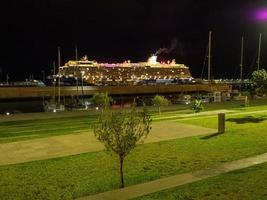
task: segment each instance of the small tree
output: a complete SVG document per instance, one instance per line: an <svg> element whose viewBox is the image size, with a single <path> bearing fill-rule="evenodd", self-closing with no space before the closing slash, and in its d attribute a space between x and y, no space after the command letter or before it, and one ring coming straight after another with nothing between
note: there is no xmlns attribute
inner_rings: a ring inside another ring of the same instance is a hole
<svg viewBox="0 0 267 200"><path fill-rule="evenodd" d="M109 97L107 93L95 93L91 99L92 102L94 106L98 107L102 110L101 111L108 109L112 100L111 97Z"/></svg>
<svg viewBox="0 0 267 200"><path fill-rule="evenodd" d="M256 89L256 92L259 94L265 94L267 91L267 71L266 73L265 69L260 69L262 70L257 70L252 73L252 77L251 80Z"/></svg>
<svg viewBox="0 0 267 200"><path fill-rule="evenodd" d="M197 98L193 101L192 108L195 112L196 113L197 113L203 110L204 108L202 100L199 98Z"/></svg>
<svg viewBox="0 0 267 200"><path fill-rule="evenodd" d="M109 110L105 110L102 114L99 119L99 123L94 127L94 133L97 138L100 142L104 143L106 149L118 155L120 163L120 168L121 186L119 187L123 188L124 184L123 165L125 157L135 148L138 142L143 138L147 136L150 131L151 127L151 118L144 107L143 112L137 112L134 106L130 112L122 111L113 112Z"/></svg>
<svg viewBox="0 0 267 200"><path fill-rule="evenodd" d="M161 114L161 107L163 106L167 106L171 103L163 96L157 95L155 95L152 101L154 106L158 107L158 113Z"/></svg>

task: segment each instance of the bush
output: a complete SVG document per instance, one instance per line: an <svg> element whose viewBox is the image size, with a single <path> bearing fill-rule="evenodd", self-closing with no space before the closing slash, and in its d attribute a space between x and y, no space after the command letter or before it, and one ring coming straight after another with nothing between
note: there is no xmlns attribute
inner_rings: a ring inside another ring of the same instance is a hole
<svg viewBox="0 0 267 200"><path fill-rule="evenodd" d="M192 108L195 112L196 113L197 113L203 110L204 108L203 103L201 99L196 99L193 101Z"/></svg>

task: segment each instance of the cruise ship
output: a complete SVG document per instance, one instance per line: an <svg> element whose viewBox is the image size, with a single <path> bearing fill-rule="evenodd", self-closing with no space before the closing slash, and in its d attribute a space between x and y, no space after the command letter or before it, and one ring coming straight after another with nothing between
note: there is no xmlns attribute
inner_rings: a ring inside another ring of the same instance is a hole
<svg viewBox="0 0 267 200"><path fill-rule="evenodd" d="M100 63L96 61L90 61L86 55L79 60L71 60L67 62L64 66L59 67L59 71L58 76L68 78L73 78L81 80L90 84L99 85L134 85L143 83L150 84L159 83L164 84L171 83L190 82L192 79L192 77L188 67L183 64L177 64L175 60L164 62L157 62L157 56L153 55L145 62L132 63L130 60L128 60L122 63Z"/></svg>

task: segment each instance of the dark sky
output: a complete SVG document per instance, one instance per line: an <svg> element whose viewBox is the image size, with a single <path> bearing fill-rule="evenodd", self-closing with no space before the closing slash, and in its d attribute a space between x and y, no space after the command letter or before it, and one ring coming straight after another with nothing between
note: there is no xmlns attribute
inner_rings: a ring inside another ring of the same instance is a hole
<svg viewBox="0 0 267 200"><path fill-rule="evenodd" d="M175 58L178 63L184 63L189 66L194 77L200 77L208 41L208 31L213 30L212 59L214 78L230 77L237 77L239 72L240 41L243 33L245 37L245 71L247 76L255 66L255 60L257 53L258 33L263 32L262 61L262 66L267 65L267 23L263 21L259 22L253 19L253 12L260 8L267 8L267 1L247 0L240 1L206 0L166 0L162 1L140 0L49 0L15 1L11 0L7 3L1 2L0 23L1 29L0 76L0 80L4 80L7 72L11 79L26 79L32 72L37 79L43 69L48 74L52 68L53 60L57 60L57 47L61 46L62 63L75 57L75 45L78 46L80 56L87 54L90 59L108 62L121 62L127 59L134 61L143 61L160 48L168 48L173 50L168 54L163 54L159 56L161 60Z"/></svg>

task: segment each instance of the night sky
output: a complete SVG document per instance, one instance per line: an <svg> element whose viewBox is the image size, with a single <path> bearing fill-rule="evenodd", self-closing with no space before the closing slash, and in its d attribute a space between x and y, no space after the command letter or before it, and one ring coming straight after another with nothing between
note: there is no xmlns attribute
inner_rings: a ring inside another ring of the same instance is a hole
<svg viewBox="0 0 267 200"><path fill-rule="evenodd" d="M176 59L177 63L183 63L189 66L194 77L200 77L207 48L209 30L213 31L212 58L213 69L212 74L215 78L234 78L239 76L240 44L242 33L245 37L245 78L256 68L257 49L259 32L263 33L262 50L262 67L267 68L267 22L264 13L267 8L267 1L245 0L241 1L205 0L166 0L162 1L138 0L50 0L12 1L7 3L1 2L0 22L1 28L0 51L0 81L4 81L8 72L10 80L23 80L33 73L35 78L40 78L42 69L49 75L54 60L57 60L57 46L61 47L62 63L75 58L75 45L78 46L80 56L87 54L89 59L101 62L122 62L129 59L133 62L144 61L151 55L161 48L169 49L158 56L160 60ZM263 11L262 16L256 14Z"/></svg>

